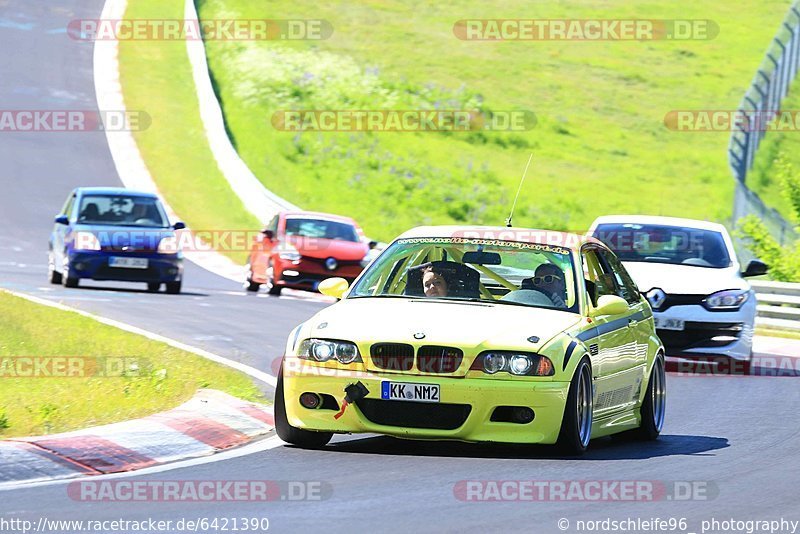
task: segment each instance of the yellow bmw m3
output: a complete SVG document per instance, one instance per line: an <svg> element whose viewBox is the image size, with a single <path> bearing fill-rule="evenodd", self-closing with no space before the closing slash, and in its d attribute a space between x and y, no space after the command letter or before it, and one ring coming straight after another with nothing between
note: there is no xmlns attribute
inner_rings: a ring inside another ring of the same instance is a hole
<svg viewBox="0 0 800 534"><path fill-rule="evenodd" d="M276 387L275 416L277 434L286 442L309 448L325 446L334 433L374 433L414 439L553 444L569 455L583 453L592 438L622 433L643 439L656 439L665 419L666 389L663 346L655 333L651 309L616 256L597 239L573 234L510 227L417 227L400 236L373 261L350 288L344 279L332 278L320 283L320 292L341 299L291 331Z"/></svg>

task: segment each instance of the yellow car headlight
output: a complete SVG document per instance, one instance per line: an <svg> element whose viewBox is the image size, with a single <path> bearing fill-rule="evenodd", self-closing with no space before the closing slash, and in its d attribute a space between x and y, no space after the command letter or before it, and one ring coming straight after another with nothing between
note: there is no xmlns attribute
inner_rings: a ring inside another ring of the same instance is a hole
<svg viewBox="0 0 800 534"><path fill-rule="evenodd" d="M533 353L502 351L488 351L480 354L473 363L470 369L482 371L487 374L495 374L499 372L505 372L517 376L551 376L555 374L554 366L550 358Z"/></svg>
<svg viewBox="0 0 800 534"><path fill-rule="evenodd" d="M297 354L299 358L313 361L324 362L334 359L343 364L348 364L362 361L361 356L357 347L354 343L346 341L310 338L302 341L299 346Z"/></svg>

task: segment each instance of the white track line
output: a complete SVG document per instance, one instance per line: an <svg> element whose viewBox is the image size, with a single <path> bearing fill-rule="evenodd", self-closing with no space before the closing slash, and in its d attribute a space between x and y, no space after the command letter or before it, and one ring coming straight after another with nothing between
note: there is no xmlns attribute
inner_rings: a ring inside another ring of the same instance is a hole
<svg viewBox="0 0 800 534"><path fill-rule="evenodd" d="M215 453L213 455L174 462L132 471L102 475L94 475L88 478L84 476L29 483L8 483L0 484L0 491L18 490L44 486L51 486L68 484L80 480L105 480L149 475L222 461L229 460L273 449L286 444L275 435L272 436L237 448Z"/></svg>
<svg viewBox="0 0 800 534"><path fill-rule="evenodd" d="M204 126L209 145L220 171L236 195L240 198L246 209L263 223L267 223L280 209L299 210L298 207L268 190L258 179L241 158L233 146L225 128L223 112L212 85L203 40L186 38L187 53L192 67L195 88L199 104L200 115ZM198 20L199 16L196 10L194 0L186 0L184 19L189 20Z"/></svg>
<svg viewBox="0 0 800 534"><path fill-rule="evenodd" d="M142 336L155 341L161 342L178 349L186 351L237 370L257 380L276 388L277 379L271 375L255 368L210 352L143 329L126 323L96 315L88 312L46 299L19 292L6 289L1 289L8 293L35 303L43 305L64 311L69 311L119 329Z"/></svg>
<svg viewBox="0 0 800 534"><path fill-rule="evenodd" d="M105 129L108 146L119 177L125 187L159 194L171 220L175 221L180 219L160 192L143 159L132 133L128 131L118 131ZM94 44L93 65L95 89L99 111L125 112L126 108L119 75L119 48L117 40L97 39ZM239 283L243 282L245 278L244 267L235 263L227 257L212 250L207 251L189 251L184 253L185 257L202 268L223 277ZM100 18L104 20L119 20L124 18L128 0L106 0Z"/></svg>

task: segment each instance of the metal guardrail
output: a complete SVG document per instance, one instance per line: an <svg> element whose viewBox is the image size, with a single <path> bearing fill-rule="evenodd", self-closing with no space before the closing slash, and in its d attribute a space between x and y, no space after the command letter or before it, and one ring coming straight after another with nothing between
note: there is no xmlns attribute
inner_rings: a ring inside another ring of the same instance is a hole
<svg viewBox="0 0 800 534"><path fill-rule="evenodd" d="M757 325L772 329L795 331L800 332L800 284L780 282L752 281L751 285L756 292L758 302L757 307Z"/></svg>
<svg viewBox="0 0 800 534"><path fill-rule="evenodd" d="M729 163L735 176L739 181L744 182L748 171L752 167L755 154L766 132L762 126L765 118L780 110L782 100L787 94L790 86L800 67L800 2L795 2L791 7L778 33L768 48L766 55L740 105L739 110L742 114L753 119L741 124L733 131L729 144Z"/></svg>
<svg viewBox="0 0 800 534"><path fill-rule="evenodd" d="M777 211L766 206L758 196L746 186L747 173L752 167L759 146L766 133L765 124L780 111L781 105L800 68L800 1L796 1L790 8L777 34L769 46L764 59L742 100L738 110L747 120L738 124L731 134L728 149L728 163L738 183L732 217L734 225L742 217L753 213L764 220L772 234L782 245L797 238L794 228Z"/></svg>

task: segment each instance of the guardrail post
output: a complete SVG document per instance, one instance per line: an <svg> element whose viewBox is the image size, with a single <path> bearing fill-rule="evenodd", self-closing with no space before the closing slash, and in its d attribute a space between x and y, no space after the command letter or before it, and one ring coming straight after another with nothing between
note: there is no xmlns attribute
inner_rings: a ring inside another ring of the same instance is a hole
<svg viewBox="0 0 800 534"><path fill-rule="evenodd" d="M784 21L784 26L790 34L791 36L787 47L789 56L788 61L789 68L788 79L793 80L796 75L796 44L796 33L792 26L785 22Z"/></svg>

